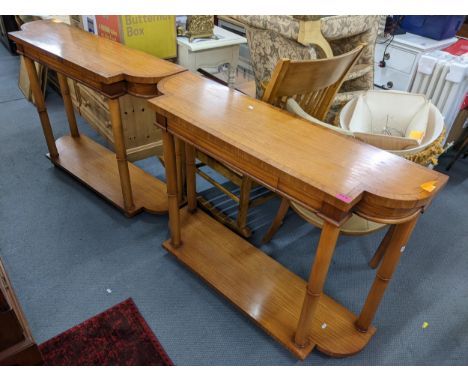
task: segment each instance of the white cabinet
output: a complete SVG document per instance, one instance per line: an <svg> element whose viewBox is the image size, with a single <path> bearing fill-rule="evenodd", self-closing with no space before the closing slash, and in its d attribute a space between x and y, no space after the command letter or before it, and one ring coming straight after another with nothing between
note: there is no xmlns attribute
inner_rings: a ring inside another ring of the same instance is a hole
<svg viewBox="0 0 468 382"><path fill-rule="evenodd" d="M374 84L379 88L390 89L404 91L409 91L415 75L419 59L422 54L430 51L442 49L452 44L457 41L456 37L439 41L408 33L401 35L396 35L393 40L380 38L376 41L374 60ZM385 60L385 67L379 67L379 61Z"/></svg>
<svg viewBox="0 0 468 382"><path fill-rule="evenodd" d="M229 64L229 72L228 85L233 88L236 77L236 71L239 59L239 46L248 42L246 38L233 33L219 27L215 25L213 33L217 38L211 39L195 39L191 43L187 37L177 37L178 51L178 63L191 71L195 72L200 68L214 68L224 64Z"/></svg>

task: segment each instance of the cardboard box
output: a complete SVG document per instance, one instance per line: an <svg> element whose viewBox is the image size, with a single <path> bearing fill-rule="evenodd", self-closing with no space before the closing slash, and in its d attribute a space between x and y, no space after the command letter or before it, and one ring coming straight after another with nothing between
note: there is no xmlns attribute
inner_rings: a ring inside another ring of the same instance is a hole
<svg viewBox="0 0 468 382"><path fill-rule="evenodd" d="M131 47L148 53L160 58L172 58L177 56L177 44L176 35L175 16L155 15L124 15L120 16L110 15L95 15L96 34L124 44Z"/></svg>
<svg viewBox="0 0 468 382"><path fill-rule="evenodd" d="M153 15L127 15L120 16L122 29L123 43L128 46L141 50L158 57L163 58L172 58L177 56L176 28L175 21L175 16Z"/></svg>
<svg viewBox="0 0 468 382"><path fill-rule="evenodd" d="M106 15L108 16L100 15L96 15L97 34L102 37L105 37L113 41L123 42L120 29L120 16L112 15Z"/></svg>

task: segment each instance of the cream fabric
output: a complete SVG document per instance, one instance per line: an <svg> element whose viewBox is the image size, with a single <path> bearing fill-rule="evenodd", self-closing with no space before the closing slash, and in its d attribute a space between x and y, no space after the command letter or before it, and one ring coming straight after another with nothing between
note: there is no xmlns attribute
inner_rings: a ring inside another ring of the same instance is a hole
<svg viewBox="0 0 468 382"><path fill-rule="evenodd" d="M416 147L421 144L427 128L430 102L422 95L402 92L388 91L369 91L364 94L359 96L357 100L349 123L347 128L354 133L355 137L365 142L386 150L403 150Z"/></svg>
<svg viewBox="0 0 468 382"><path fill-rule="evenodd" d="M295 100L291 98L289 98L286 103L286 110L306 120L315 124L337 132L344 135L353 136L353 132L335 126L322 121L312 116L305 112Z"/></svg>
<svg viewBox="0 0 468 382"><path fill-rule="evenodd" d="M412 137L416 132L421 134L417 134L418 138L414 138L418 140L418 144L420 144L425 134L427 128L429 115L430 106L430 102L426 102L422 108L415 114L407 128L406 131L405 137Z"/></svg>
<svg viewBox="0 0 468 382"><path fill-rule="evenodd" d="M443 117L438 109L431 102L424 101L419 109L415 111L413 116L407 116L407 124L406 129L403 135L410 134L411 131L419 128L425 129L423 138L414 147L405 149L391 148L386 148L387 151L403 157L408 158L421 152L436 142L440 137L444 128L444 122ZM341 111L339 118L339 124L345 130L350 130L350 122L353 116L358 100L358 96L346 104ZM366 142L382 148L377 141L378 136L374 137L370 136ZM407 104L402 103L398 112L405 113L409 108ZM381 99L380 104L387 106L391 102L387 99ZM411 97L418 96L424 98L423 96L407 93ZM356 132L354 134L357 138L362 133ZM372 138L376 138L376 142L372 142ZM360 130L357 126L353 129ZM391 139L387 138L388 142Z"/></svg>
<svg viewBox="0 0 468 382"><path fill-rule="evenodd" d="M386 224L377 223L365 219L355 214L353 214L343 225L340 229L341 234L354 235L361 235L371 233L383 228ZM291 202L291 206L293 210L297 213L305 220L311 224L317 227L322 228L323 224L323 220L319 217L313 212L308 210L295 202Z"/></svg>

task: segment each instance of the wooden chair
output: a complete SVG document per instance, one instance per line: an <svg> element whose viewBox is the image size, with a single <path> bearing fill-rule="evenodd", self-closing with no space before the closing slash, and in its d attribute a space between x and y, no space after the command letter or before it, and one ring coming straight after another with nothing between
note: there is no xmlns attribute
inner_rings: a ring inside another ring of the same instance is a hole
<svg viewBox="0 0 468 382"><path fill-rule="evenodd" d="M363 44L348 53L329 59L306 61L300 61L280 60L264 93L263 100L278 107L292 111L289 107L293 104L309 116L309 120L316 121L316 123L336 130L346 134L344 130L319 122L325 118L331 106L335 96L343 82L362 52ZM293 202L283 198L276 216L267 233L263 238L263 242L269 242L281 225L284 218L290 207L304 219L310 223L320 228L324 222L314 213ZM342 227L341 233L352 235L359 235L372 232L385 227L385 225L369 221L354 214ZM371 263L371 266L377 266L380 257L376 256Z"/></svg>
<svg viewBox="0 0 468 382"><path fill-rule="evenodd" d="M365 45L361 44L351 51L342 55L330 58L314 60L294 61L287 59L280 59L276 66L271 79L268 84L263 95L262 100L285 110L287 101L291 98L295 100L304 111L311 116L320 120L323 120L327 114L336 95L347 75L360 56Z"/></svg>
<svg viewBox="0 0 468 382"><path fill-rule="evenodd" d="M196 173L226 195L238 205L236 221L234 220L214 205L202 195L197 195L197 201L201 208L208 212L220 222L239 234L246 238L251 236L251 230L247 225L248 212L249 208L262 204L276 195L264 189L256 199L251 199L251 190L260 186L251 179L251 178L244 176L233 169L197 150L196 151L196 157L201 162L196 164ZM201 169L207 165L239 188L239 193L238 195L230 190L211 176L206 172Z"/></svg>

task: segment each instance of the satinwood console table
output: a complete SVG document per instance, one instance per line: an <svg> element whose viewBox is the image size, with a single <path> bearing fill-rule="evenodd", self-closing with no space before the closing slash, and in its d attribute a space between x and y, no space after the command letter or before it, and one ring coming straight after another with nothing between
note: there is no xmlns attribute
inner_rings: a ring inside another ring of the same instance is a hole
<svg viewBox="0 0 468 382"><path fill-rule="evenodd" d="M419 216L447 181L448 177L371 146L310 123L279 109L203 78L187 72L160 81L158 88L162 95L149 101L150 107L156 112L157 122L162 128L168 193L170 238L163 246L299 358L303 359L315 348L329 355L339 357L352 355L362 350L376 331L372 321L385 290ZM317 212L325 221L308 281L303 280L196 207L195 148L230 166L279 194ZM368 219L393 225L380 246L382 256L375 280L360 314L356 315L322 292L341 226L350 216L353 212ZM187 206L180 210L178 200L175 137L185 146ZM420 186L429 182L433 189L428 192Z"/></svg>
<svg viewBox="0 0 468 382"><path fill-rule="evenodd" d="M41 21L24 24L21 31L10 33L10 38L16 43L19 54L23 55L37 109L52 163L68 172L130 216L137 214L143 210L154 213L167 213L166 185L128 161L123 134L119 102L118 98L128 93L137 97L150 98L158 95L157 84L161 79L184 71L185 69L177 65L123 45L56 21ZM105 97L109 106L114 142L115 154L79 132L77 126L68 84L67 76L89 87ZM57 72L71 134L55 140L40 87L34 61L39 62Z"/></svg>

